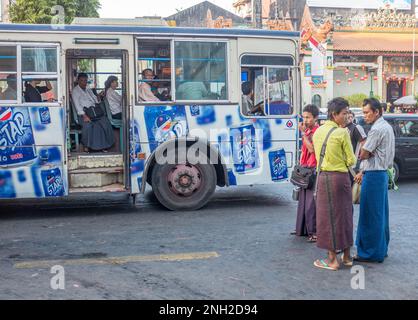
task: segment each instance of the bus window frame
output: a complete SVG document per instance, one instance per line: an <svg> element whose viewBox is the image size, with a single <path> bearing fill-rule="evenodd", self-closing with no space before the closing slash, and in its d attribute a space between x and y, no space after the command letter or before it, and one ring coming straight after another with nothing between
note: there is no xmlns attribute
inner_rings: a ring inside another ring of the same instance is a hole
<svg viewBox="0 0 418 320"><path fill-rule="evenodd" d="M15 42L0 41L0 46L16 46L17 64L16 78L17 84L17 100L11 101L0 100L0 105L8 104L13 107L28 107L39 106L41 105L47 107L61 107L63 104L62 100L61 75L62 74L60 56L61 58L61 43L55 42L31 42L21 41ZM34 73L25 72L26 75L31 75L44 79L57 81L57 102L23 102L23 83L22 60L22 47L27 48L55 48L57 57L57 69L56 73L48 72L32 72Z"/></svg>
<svg viewBox="0 0 418 320"><path fill-rule="evenodd" d="M288 54L269 54L257 53L245 52L240 55L239 62L239 72L241 73L243 67L251 68L252 67L258 67L263 68L263 74L266 79L265 72L266 68L268 72L269 68L278 68L288 69L289 73L291 73L292 79L290 89L291 106L293 106L293 113L288 115L269 115L263 116L247 115L243 113L242 102L242 97L239 102L241 117L249 119L293 119L297 114L297 109L296 105L298 100L295 96L296 91L297 93L298 79L298 75L293 72L295 71L297 72L299 68L296 64L297 60L294 55ZM244 56L254 56L277 57L290 57L293 61L293 65L269 65L255 64L257 65L249 64L241 64ZM242 82L241 80L239 83L239 90L241 98L242 96L242 92L241 88ZM264 89L264 95L266 96L268 90Z"/></svg>
<svg viewBox="0 0 418 320"><path fill-rule="evenodd" d="M231 90L232 84L230 80L231 63L230 56L230 39L222 38L199 38L193 37L189 38L185 37L162 37L136 36L135 39L135 100L137 105L157 106L161 106L162 104L171 106L176 105L229 105L236 104L231 101ZM176 97L175 68L175 42L203 42L214 43L219 42L226 43L226 73L227 95L227 100L177 100ZM170 41L170 51L171 85L171 93L172 99L169 101L154 101L148 102L144 101L140 101L138 94L139 75L138 64L138 45L140 40L166 40Z"/></svg>

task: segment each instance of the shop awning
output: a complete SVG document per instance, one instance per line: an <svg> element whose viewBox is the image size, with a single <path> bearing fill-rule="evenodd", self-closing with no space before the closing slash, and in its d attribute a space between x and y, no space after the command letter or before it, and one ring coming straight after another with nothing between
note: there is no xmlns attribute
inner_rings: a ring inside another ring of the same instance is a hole
<svg viewBox="0 0 418 320"><path fill-rule="evenodd" d="M336 31L333 35L334 41L334 55L372 55L395 56L405 56L412 55L413 49L413 33L379 32L340 32ZM416 46L415 53L418 54L418 29L415 36L416 42Z"/></svg>

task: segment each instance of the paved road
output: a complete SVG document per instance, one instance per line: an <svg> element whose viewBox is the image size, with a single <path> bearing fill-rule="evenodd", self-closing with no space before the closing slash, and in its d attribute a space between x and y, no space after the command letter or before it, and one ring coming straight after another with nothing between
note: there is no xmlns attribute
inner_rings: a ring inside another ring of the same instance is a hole
<svg viewBox="0 0 418 320"><path fill-rule="evenodd" d="M418 212L417 181L405 181L400 184L401 191L391 194L391 223L392 239L390 255L384 264L364 265L366 290L352 290L351 285L352 275L349 268L334 272L314 269L313 260L325 254L304 239L291 236L289 232L294 229L295 205L290 196L292 188L283 185L228 189L221 189L206 208L198 212L174 213L166 211L157 204L151 193L142 198L136 208L128 204L124 197L109 195L99 198L83 197L63 202L19 202L19 207L4 203L0 205L0 299L405 299L418 298ZM65 290L52 290L50 284L52 276L49 266L57 263L50 260L59 260L65 266Z"/></svg>

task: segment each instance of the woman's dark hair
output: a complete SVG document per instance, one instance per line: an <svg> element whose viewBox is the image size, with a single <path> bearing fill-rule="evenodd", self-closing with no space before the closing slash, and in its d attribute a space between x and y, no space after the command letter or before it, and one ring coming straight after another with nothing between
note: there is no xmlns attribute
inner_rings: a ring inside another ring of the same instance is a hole
<svg viewBox="0 0 418 320"><path fill-rule="evenodd" d="M251 82L247 81L247 82L242 83L242 93L245 95L249 95L252 91L252 86Z"/></svg>
<svg viewBox="0 0 418 320"><path fill-rule="evenodd" d="M312 114L314 118L317 118L319 115L320 111L318 107L316 105L312 104L309 104L304 107L303 112L307 112Z"/></svg>
<svg viewBox="0 0 418 320"><path fill-rule="evenodd" d="M153 69L149 68L142 70L141 74L142 74L143 77L145 77L145 73L148 72L152 72L154 75L154 73Z"/></svg>
<svg viewBox="0 0 418 320"><path fill-rule="evenodd" d="M328 119L331 120L333 119L333 114L339 114L345 109L348 107L349 107L349 102L345 99L341 97L339 97L332 100L328 103Z"/></svg>
<svg viewBox="0 0 418 320"><path fill-rule="evenodd" d="M365 99L363 103L363 107L369 106L372 110L373 112L378 111L380 116L383 115L383 107L379 100L378 100L375 98L368 98L370 99Z"/></svg>
<svg viewBox="0 0 418 320"><path fill-rule="evenodd" d="M106 94L109 88L110 88L112 83L119 80L118 79L117 77L112 75L113 76L109 76L105 83L105 92Z"/></svg>

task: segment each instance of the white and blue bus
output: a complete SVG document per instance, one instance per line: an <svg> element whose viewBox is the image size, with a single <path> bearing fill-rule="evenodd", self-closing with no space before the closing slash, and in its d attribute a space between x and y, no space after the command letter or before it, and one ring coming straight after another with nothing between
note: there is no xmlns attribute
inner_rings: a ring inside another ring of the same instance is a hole
<svg viewBox="0 0 418 320"><path fill-rule="evenodd" d="M156 27L92 26L71 25L65 26L0 24L0 199L65 197L69 194L103 192L124 192L134 196L144 192L147 185L151 186L158 200L167 208L173 210L189 210L201 208L209 201L217 186L249 186L287 182L297 159L298 117L301 107L301 89L298 47L299 33L261 30L229 29L203 29ZM108 153L85 153L81 140L81 125L71 97L79 72L89 75L89 85L98 94L103 90L106 79L113 74L120 81L117 91L122 98L122 119L112 119L108 101L104 98L101 105L112 126L116 143ZM197 146L216 160L207 163L191 162L181 156ZM32 82L41 87L49 87L47 92L40 92L42 102L25 101L26 82ZM161 161L169 147L180 150L173 161L165 163ZM148 99L141 96L145 87L157 99ZM145 76L148 71L153 77Z"/></svg>

